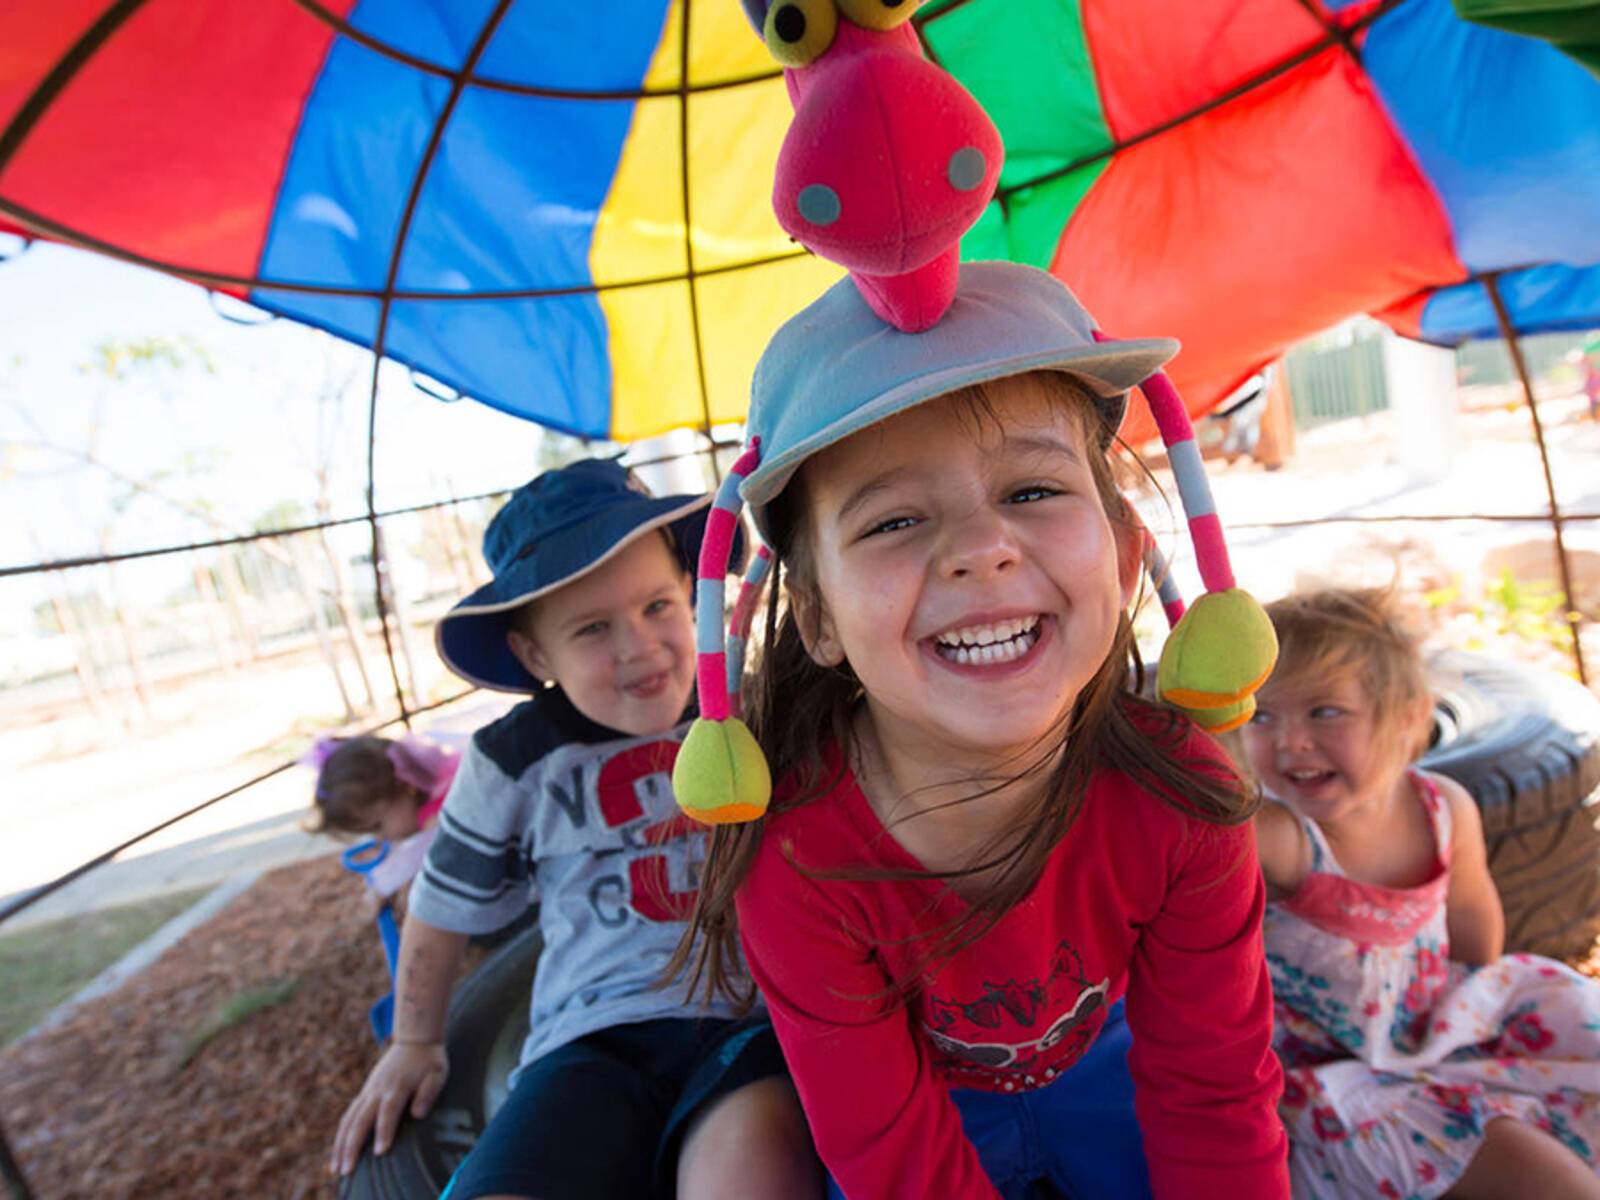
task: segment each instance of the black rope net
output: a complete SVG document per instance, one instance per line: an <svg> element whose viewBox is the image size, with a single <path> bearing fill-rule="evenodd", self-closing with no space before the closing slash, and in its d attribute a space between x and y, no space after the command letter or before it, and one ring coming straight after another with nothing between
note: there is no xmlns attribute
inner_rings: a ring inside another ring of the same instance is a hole
<svg viewBox="0 0 1600 1200"><path fill-rule="evenodd" d="M447 88L410 183L386 257L387 267L381 287L346 286L225 271L111 242L6 196L0 185L0 215L27 231L229 293L294 294L373 300L378 306L367 393L363 512L171 545L53 558L0 567L0 578L116 565L169 556L241 555L232 572L301 569L253 552L261 547L280 547L280 558L304 559L312 542L339 528L365 524L367 532L365 612L358 613L380 640L389 698L378 713L374 680L365 680L367 705L377 726L406 725L432 704L416 688L418 650L406 615L393 612L397 601L386 534L404 520L426 520L453 545L449 553L458 578L470 577L475 551L470 532L503 492L485 492L384 509L378 499L381 374L390 354L390 320L396 303L546 298L680 283L687 286L700 421L699 441L663 457L698 456L715 483L730 430L715 422L697 294L703 281L728 272L760 272L805 257L800 249L702 263L696 241L698 198L691 188L689 119L691 96L771 85L781 73L775 68L696 80L691 69L695 4L677 5L677 81L670 86L603 89L544 86L500 77L482 68L484 55L514 7L514 0L498 0L486 11L459 65L450 67L351 20L344 7L311 0L284 0L331 34ZM601 102L667 98L677 102L683 271L586 285L451 292L404 287L400 270L420 200L457 106L468 90L511 96ZM1303 64L1331 51L1360 62L1362 32L1406 0L1384 0L1351 16L1331 15L1312 0L1293 0L1321 30L1321 35L1256 68L1227 91L1169 119L1068 162L1007 183L997 196L1003 208L1015 195L1072 174L1272 84ZM59 54L0 131L0 180L81 74L92 71L101 52L163 0L112 0ZM1573 596L1573 581L1563 528L1595 514L1561 512L1528 379L1518 357L1548 487L1548 513L1504 515L1507 520L1543 519L1551 524L1565 593ZM0 923L171 823L165 821L35 890L0 904ZM945 0L927 4L914 18L923 29L968 6L973 0ZM237 584L219 567L198 570L196 587L222 592ZM1573 654L1578 673L1586 675L1577 614L1572 612ZM1488 275L1506 338L1515 350L1516 332ZM53 616L63 633L77 618L60 605ZM1428 515L1421 521L1489 519L1480 514ZM197 813L239 790L232 788L186 810ZM80 665L78 675L90 704L96 688Z"/></svg>

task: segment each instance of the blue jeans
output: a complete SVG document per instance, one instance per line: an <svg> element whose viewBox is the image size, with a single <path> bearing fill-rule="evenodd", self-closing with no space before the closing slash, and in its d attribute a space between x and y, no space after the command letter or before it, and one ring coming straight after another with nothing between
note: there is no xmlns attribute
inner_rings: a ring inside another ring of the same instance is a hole
<svg viewBox="0 0 1600 1200"><path fill-rule="evenodd" d="M1150 1190L1140 1131L1133 1109L1133 1087L1126 1060L1131 1041L1121 1001L1109 1010L1104 1028L1082 1058L1047 1088L1021 1093L999 1093L962 1089L951 1090L966 1135L973 1144L989 1177L1006 1200L1023 1200L1040 1195L1035 1186L1048 1183L1065 1200L1149 1200ZM845 1200L842 1191L830 1180L829 1200Z"/></svg>

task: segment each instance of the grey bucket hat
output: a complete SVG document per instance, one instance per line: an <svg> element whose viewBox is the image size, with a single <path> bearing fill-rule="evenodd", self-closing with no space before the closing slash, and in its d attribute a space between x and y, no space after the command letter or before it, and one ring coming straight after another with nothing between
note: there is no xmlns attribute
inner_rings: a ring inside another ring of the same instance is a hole
<svg viewBox="0 0 1600 1200"><path fill-rule="evenodd" d="M939 323L922 333L906 334L886 324L866 306L851 278L842 279L778 330L756 365L747 431L760 439L760 463L745 479L739 491L763 537L769 537L765 507L781 492L806 458L862 429L926 401L969 385L1043 369L1068 373L1097 398L1108 444L1124 416L1128 390L1156 372L1180 350L1171 337L1096 341L1093 319L1062 282L1042 270L1002 260L963 263L955 300Z"/></svg>

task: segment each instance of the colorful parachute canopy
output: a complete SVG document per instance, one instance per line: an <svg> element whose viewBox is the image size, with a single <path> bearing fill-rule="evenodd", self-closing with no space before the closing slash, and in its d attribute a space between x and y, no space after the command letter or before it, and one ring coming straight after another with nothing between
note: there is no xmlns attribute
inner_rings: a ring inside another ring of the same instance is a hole
<svg viewBox="0 0 1600 1200"><path fill-rule="evenodd" d="M838 275L783 236L769 210L774 159L790 114L782 80L736 0L641 0L604 9L521 0L0 0L0 220L184 275L376 349L489 404L574 433L623 439L741 418L755 356L774 327ZM1600 325L1600 81L1549 44L1464 22L1441 0L932 0L916 17L929 51L989 108L1008 146L1000 196L963 245L967 257L1005 256L1048 267L1068 282L1113 334L1175 334L1186 346L1172 374L1201 412L1292 341L1358 311L1377 312L1404 332L1446 344L1497 332L1481 277L1493 271L1521 331Z"/></svg>

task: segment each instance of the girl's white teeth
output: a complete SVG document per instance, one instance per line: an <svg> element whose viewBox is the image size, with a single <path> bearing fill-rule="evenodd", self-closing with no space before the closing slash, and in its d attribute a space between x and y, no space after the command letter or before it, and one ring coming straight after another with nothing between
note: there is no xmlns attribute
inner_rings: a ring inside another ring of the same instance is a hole
<svg viewBox="0 0 1600 1200"><path fill-rule="evenodd" d="M954 648L958 646L979 647L1012 640L1025 631L1030 631L1038 622L1038 616L1012 619L988 625L959 628L938 634L936 640L942 645Z"/></svg>
<svg viewBox="0 0 1600 1200"><path fill-rule="evenodd" d="M962 665L984 665L1010 661L1026 653L1037 639L1038 615L1026 618L1012 619L988 625L960 628L937 635L935 640L940 656Z"/></svg>

